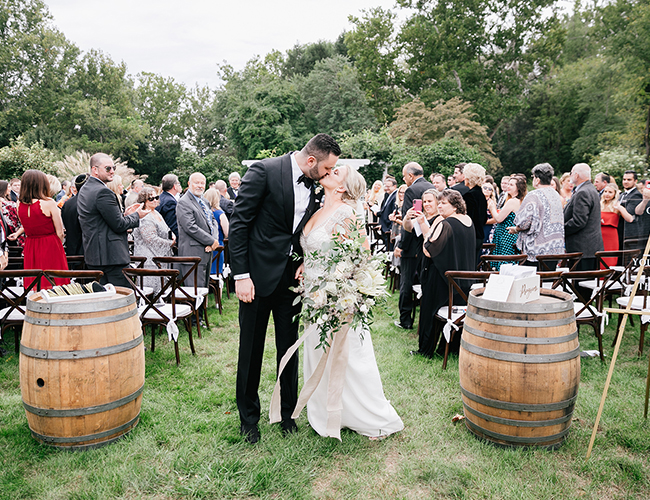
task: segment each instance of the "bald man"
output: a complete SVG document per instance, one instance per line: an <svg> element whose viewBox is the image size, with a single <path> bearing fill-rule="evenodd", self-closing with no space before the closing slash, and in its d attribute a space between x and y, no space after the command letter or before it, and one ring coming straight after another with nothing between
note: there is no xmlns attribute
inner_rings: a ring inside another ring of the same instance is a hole
<svg viewBox="0 0 650 500"><path fill-rule="evenodd" d="M209 204L203 197L207 178L202 173L193 173L189 179L187 192L179 199L176 209L176 215L179 235L178 250L178 256L196 256L201 258L197 275L197 287L208 287L212 253L219 245L218 241L214 235L214 217ZM180 270L184 275L191 266L183 265ZM194 286L193 278L184 284L187 286Z"/></svg>

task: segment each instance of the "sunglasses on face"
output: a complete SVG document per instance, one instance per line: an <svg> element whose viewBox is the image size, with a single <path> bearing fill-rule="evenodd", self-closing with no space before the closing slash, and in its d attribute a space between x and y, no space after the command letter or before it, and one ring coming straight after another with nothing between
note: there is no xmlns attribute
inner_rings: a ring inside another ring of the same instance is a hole
<svg viewBox="0 0 650 500"><path fill-rule="evenodd" d="M159 196L155 196L153 197L148 197L147 200L150 201L154 201L159 200Z"/></svg>
<svg viewBox="0 0 650 500"><path fill-rule="evenodd" d="M106 166L105 168L106 172L116 171L116 167L114 166Z"/></svg>

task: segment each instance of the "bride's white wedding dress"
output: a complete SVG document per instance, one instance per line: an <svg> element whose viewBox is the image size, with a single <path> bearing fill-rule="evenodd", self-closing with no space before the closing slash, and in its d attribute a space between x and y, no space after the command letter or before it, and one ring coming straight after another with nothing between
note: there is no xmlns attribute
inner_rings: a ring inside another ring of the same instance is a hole
<svg viewBox="0 0 650 500"><path fill-rule="evenodd" d="M383 388L374 353L370 332L366 332L362 341L358 330L349 330L347 334L348 362L343 381L342 400L342 408L340 416L340 428L348 428L362 435L374 437L385 436L402 430L404 425L398 414L384 395ZM353 209L347 205L342 205L329 218L313 228L306 236L303 232L300 240L305 256L305 279L309 280L323 274L314 261L309 259L309 254L322 248L323 244L331 240L335 226L355 216ZM327 428L328 414L327 402L328 390L332 360L330 355L320 383L307 403L308 422L319 435L340 438L340 429L332 430ZM304 354L304 381L309 380L324 352L322 348L318 348L319 338L316 325L310 325L306 331Z"/></svg>

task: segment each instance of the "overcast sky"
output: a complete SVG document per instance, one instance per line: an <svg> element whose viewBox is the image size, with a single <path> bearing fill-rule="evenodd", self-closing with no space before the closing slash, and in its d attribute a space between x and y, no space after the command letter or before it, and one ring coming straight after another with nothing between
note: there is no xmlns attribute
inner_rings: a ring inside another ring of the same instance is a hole
<svg viewBox="0 0 650 500"><path fill-rule="evenodd" d="M263 56L274 49L284 52L298 43L304 44L324 40L334 41L342 31L352 29L347 15L361 16L361 10L379 6L393 10L394 0L242 0L189 0L181 1L159 0L45 0L59 30L82 50L98 49L109 55L116 62L124 61L132 75L145 71L171 77L190 86L207 84L213 87L219 84L217 65L225 61L236 69L242 69L247 61L256 55Z"/></svg>

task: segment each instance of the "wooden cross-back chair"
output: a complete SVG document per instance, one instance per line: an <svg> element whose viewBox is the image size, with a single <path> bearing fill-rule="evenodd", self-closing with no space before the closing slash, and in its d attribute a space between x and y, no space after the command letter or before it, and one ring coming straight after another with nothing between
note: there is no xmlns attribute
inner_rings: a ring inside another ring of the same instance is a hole
<svg viewBox="0 0 650 500"><path fill-rule="evenodd" d="M546 254L535 256L538 262L540 271L554 271L558 268L567 268L571 271L574 271L582 258L582 252L571 252L573 253L550 254Z"/></svg>
<svg viewBox="0 0 650 500"><path fill-rule="evenodd" d="M15 352L19 353L21 331L25 316L25 310L27 297L32 293L37 292L40 288L41 279L43 274L42 270L24 270L20 269L10 270L6 269L0 272L0 282L4 283L10 280L19 280L22 285L9 287L10 286L0 286L0 301L4 307L0 310L0 338L4 335L5 330L11 327L14 327L15 348ZM24 286L24 279L31 279L30 283Z"/></svg>
<svg viewBox="0 0 650 500"><path fill-rule="evenodd" d="M527 259L527 254L521 254L519 255L481 255L479 264L477 270L486 272L493 271L497 270L495 263L505 263L518 265L522 265Z"/></svg>
<svg viewBox="0 0 650 500"><path fill-rule="evenodd" d="M462 327L466 313L466 309L468 293L473 283L479 282L484 285L488 280L490 275L495 273L491 271L448 271L444 273L448 282L448 305L443 306L436 312L435 319L440 325L440 330L443 334L440 341L445 340L445 352L443 360L442 370L446 369L450 346L454 340L456 334L461 335L462 331ZM458 295L463 303L454 305L454 295ZM450 338L448 342L444 336L445 327L449 330Z"/></svg>
<svg viewBox="0 0 650 500"><path fill-rule="evenodd" d="M176 303L175 295L177 284L177 278L180 273L177 269L162 269L124 268L123 273L134 289L140 305L138 309L144 335L146 325L151 327L151 351L155 352L155 338L158 328L172 328L178 319L182 320L187 331L192 354L196 354L193 341L190 317L193 311L189 305ZM159 291L147 296L142 289L142 283L145 277L153 277L161 279L161 287ZM176 362L177 366L181 363L177 338L171 337L174 343ZM170 297L170 302L165 304L162 300L163 295Z"/></svg>
<svg viewBox="0 0 650 500"><path fill-rule="evenodd" d="M566 292L571 293L577 298L574 301L574 308L576 320L578 327L584 324L590 325L593 329L598 341L599 350L601 361L604 361L604 357L602 341L602 335L604 328L604 316L603 305L605 293L607 289L607 284L614 273L610 268L605 270L587 271L572 271L561 273L562 287ZM581 282L597 279L598 287L592 291L581 286ZM590 296L584 292L591 292Z"/></svg>
<svg viewBox="0 0 650 500"><path fill-rule="evenodd" d="M645 265L642 270L643 275L630 309L636 311L647 312L648 315L639 316L640 330L640 334L638 352L639 357L643 353L645 333L648 327L648 321L650 314L650 265ZM623 294L615 300L617 304L621 309L626 309L630 300L630 296L625 296ZM613 347L616 342L619 329L624 315L619 313L616 334L612 343ZM630 320L634 315L629 315Z"/></svg>
<svg viewBox="0 0 650 500"><path fill-rule="evenodd" d="M187 304L191 307L196 322L198 338L201 338L200 314L202 310L206 324L209 329L209 323L207 313L207 297L209 293L209 287L198 287L198 266L201 261L200 257L183 256L185 257L154 257L153 261L161 270L166 264L177 269L182 265L190 266L185 274L180 273L177 279L178 284L175 289L175 298L177 303ZM193 281L193 286L187 286L186 284L191 278Z"/></svg>

